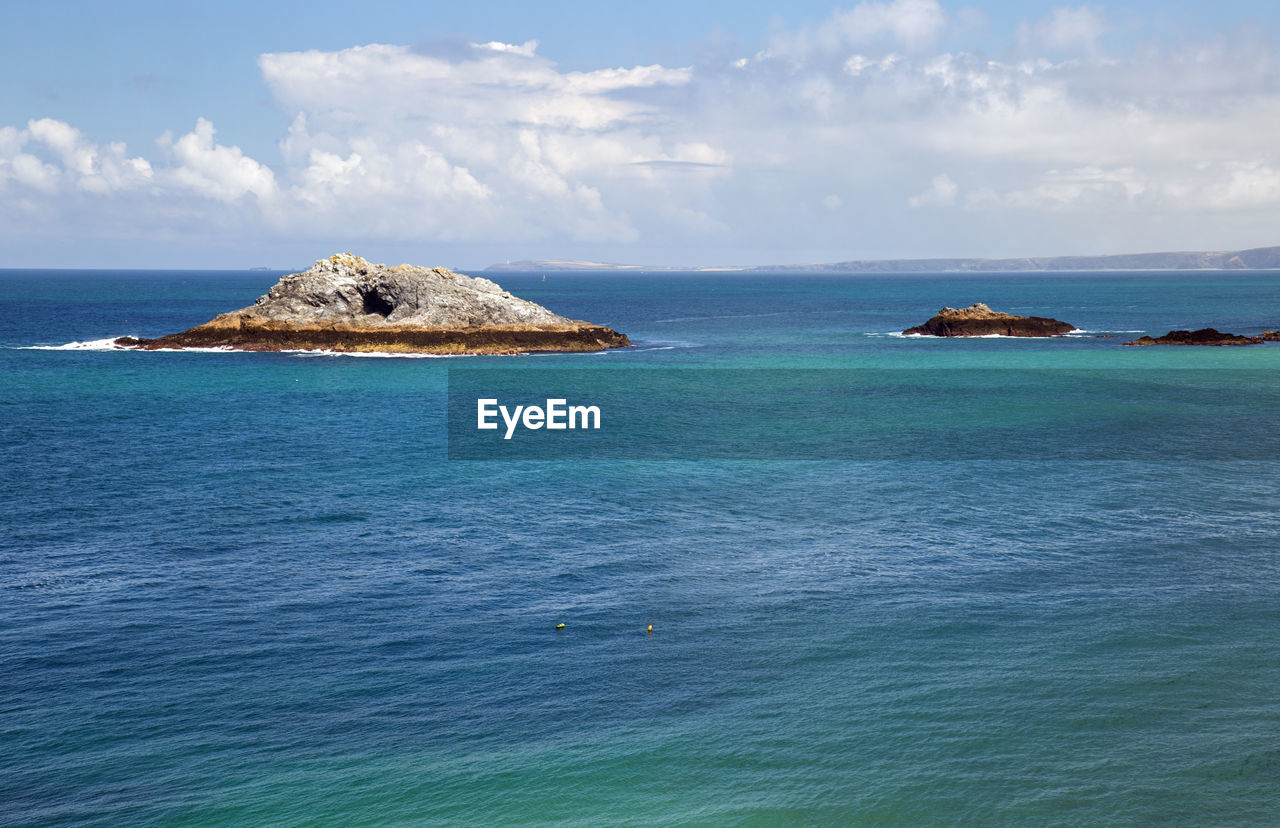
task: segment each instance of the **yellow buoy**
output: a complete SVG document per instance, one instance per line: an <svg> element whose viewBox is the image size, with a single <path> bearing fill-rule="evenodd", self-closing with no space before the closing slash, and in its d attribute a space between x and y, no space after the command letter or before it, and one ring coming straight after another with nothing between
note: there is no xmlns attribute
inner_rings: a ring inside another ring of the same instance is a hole
<svg viewBox="0 0 1280 828"><path fill-rule="evenodd" d="M647 629L648 634L652 634L653 630L653 628L652 624L650 624Z"/></svg>
<svg viewBox="0 0 1280 828"><path fill-rule="evenodd" d="M560 630L565 628L565 624L564 623L560 623L556 625L555 629Z"/></svg>

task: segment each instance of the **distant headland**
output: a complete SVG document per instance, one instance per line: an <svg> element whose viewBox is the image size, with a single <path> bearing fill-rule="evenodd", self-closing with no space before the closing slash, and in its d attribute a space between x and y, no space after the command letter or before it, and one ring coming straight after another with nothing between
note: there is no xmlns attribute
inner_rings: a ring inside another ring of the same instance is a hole
<svg viewBox="0 0 1280 828"><path fill-rule="evenodd" d="M114 341L118 347L145 349L220 348L257 351L304 350L448 354L487 354L538 351L593 351L630 345L628 337L606 327L563 317L540 305L514 296L489 279L469 277L444 268L375 264L345 252L317 261L309 270L284 276L251 306L217 316L213 320L183 332L152 339L123 337Z"/></svg>
<svg viewBox="0 0 1280 828"><path fill-rule="evenodd" d="M495 272L566 271L725 272L816 273L892 273L981 272L1194 270L1265 270L1280 269L1280 246L1230 251L1170 252L1107 255L1010 258L956 258L853 260L828 263L755 266L688 267L631 265L569 260L523 260L491 265L484 270Z"/></svg>

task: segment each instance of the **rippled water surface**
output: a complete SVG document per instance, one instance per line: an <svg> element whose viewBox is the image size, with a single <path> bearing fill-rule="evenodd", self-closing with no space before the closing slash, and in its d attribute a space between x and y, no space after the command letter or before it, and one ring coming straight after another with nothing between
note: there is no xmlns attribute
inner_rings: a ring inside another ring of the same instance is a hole
<svg viewBox="0 0 1280 828"><path fill-rule="evenodd" d="M1280 462L1166 459L1077 462L1031 458L843 461L448 461L444 427L445 375L451 365L895 369L1137 369L1280 372L1280 345L1222 349L1124 349L1118 343L1146 332L1210 325L1243 334L1280 327L1280 275L1240 273L920 276L502 275L515 294L629 333L636 348L603 354L408 360L288 355L31 348L177 331L254 300L278 273L2 272L0 288L0 824L252 823L913 824L1274 824L1280 816L1280 488ZM1068 320L1087 333L1060 340L919 340L891 336L947 305L973 303ZM921 399L917 414L954 417L942 397Z"/></svg>

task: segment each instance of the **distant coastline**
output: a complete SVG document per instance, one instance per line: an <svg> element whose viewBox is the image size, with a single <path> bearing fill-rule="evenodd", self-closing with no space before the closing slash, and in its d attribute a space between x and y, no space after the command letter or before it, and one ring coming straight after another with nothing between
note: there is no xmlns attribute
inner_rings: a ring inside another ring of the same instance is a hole
<svg viewBox="0 0 1280 828"><path fill-rule="evenodd" d="M522 260L490 265L485 272L574 271L611 272L619 271L688 272L900 273L983 272L1190 270L1280 270L1280 246L1231 251L1167 252L1110 255L1003 258L941 258L917 259L854 260L826 263L753 266L707 266L699 267L653 266L567 260Z"/></svg>

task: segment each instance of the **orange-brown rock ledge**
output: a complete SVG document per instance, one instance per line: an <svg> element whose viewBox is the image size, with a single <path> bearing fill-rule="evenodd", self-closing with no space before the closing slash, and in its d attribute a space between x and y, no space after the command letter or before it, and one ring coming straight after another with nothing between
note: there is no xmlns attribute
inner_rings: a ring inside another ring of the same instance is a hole
<svg viewBox="0 0 1280 828"><path fill-rule="evenodd" d="M249 325L233 328L205 324L184 332L153 339L123 337L116 340L116 345L147 350L174 348L218 347L249 351L324 350L343 352L427 353L438 354L515 354L536 351L594 351L631 345L626 336L606 327L584 324L559 330L532 328L486 328L426 330L412 327L375 329L340 326L329 327L274 325Z"/></svg>

